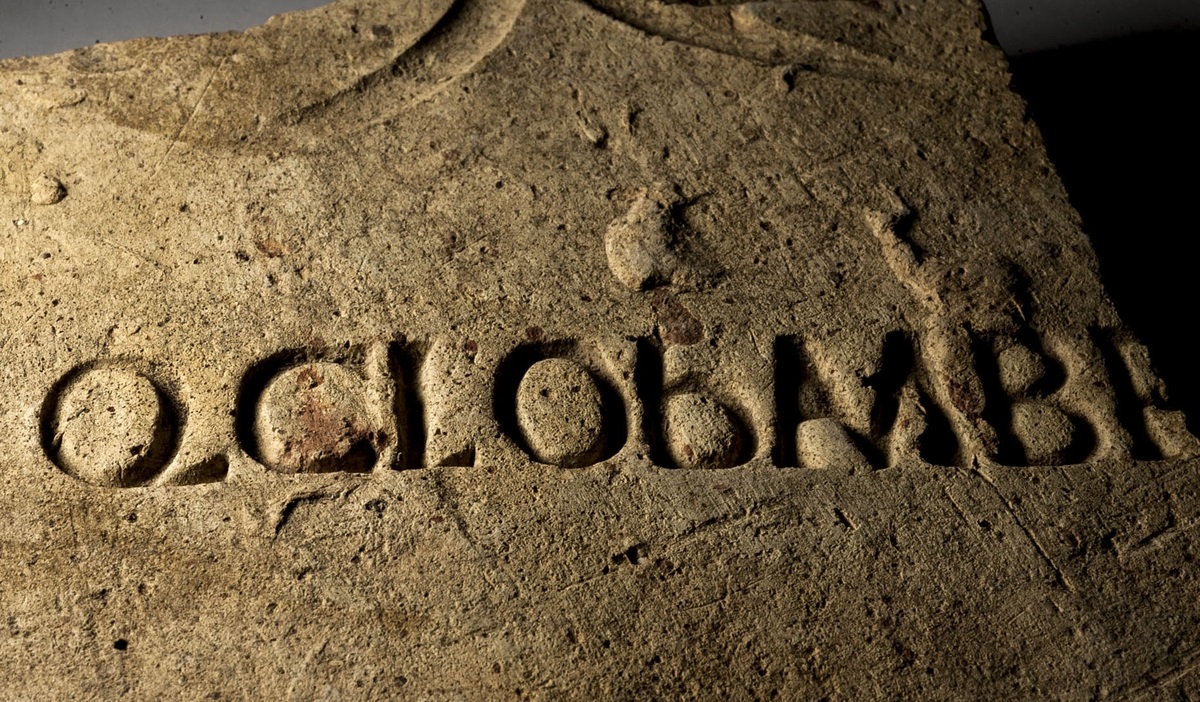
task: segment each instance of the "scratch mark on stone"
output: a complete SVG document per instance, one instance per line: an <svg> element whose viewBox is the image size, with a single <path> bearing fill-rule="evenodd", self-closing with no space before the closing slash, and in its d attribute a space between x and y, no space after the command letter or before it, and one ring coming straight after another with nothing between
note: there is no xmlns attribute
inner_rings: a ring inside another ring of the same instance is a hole
<svg viewBox="0 0 1200 702"><path fill-rule="evenodd" d="M1173 511L1168 508L1166 526L1150 534L1136 543L1120 554L1122 558L1138 555L1145 551L1159 548L1200 525L1200 520L1187 520L1182 522L1178 521Z"/></svg>
<svg viewBox="0 0 1200 702"><path fill-rule="evenodd" d="M290 497L280 506L275 515L273 527L274 534L277 536L289 520L297 507L304 501L316 501L324 497L323 493L318 492L316 493L306 493Z"/></svg>
<svg viewBox="0 0 1200 702"><path fill-rule="evenodd" d="M161 271L165 277L167 270L163 264L145 255L116 242L103 237L98 237L98 241L143 261L153 266Z"/></svg>
<svg viewBox="0 0 1200 702"><path fill-rule="evenodd" d="M297 696L297 686L303 684L311 682L312 671L310 670L317 659L323 655L330 641L326 638L316 645L311 648L305 656L300 668L292 678L288 688L287 699L295 699Z"/></svg>
<svg viewBox="0 0 1200 702"><path fill-rule="evenodd" d="M453 494L440 474L434 474L432 478L432 485L436 496L440 504L449 514L459 534L474 549L476 544L459 509Z"/></svg>
<svg viewBox="0 0 1200 702"><path fill-rule="evenodd" d="M725 606L730 604L730 599L735 595L746 593L754 586L764 581L766 577L760 578L747 583L744 585L735 589L731 585L731 579L728 575L725 581L724 592L720 597L701 603L682 608L682 611L692 611L717 606Z"/></svg>
<svg viewBox="0 0 1200 702"><path fill-rule="evenodd" d="M760 514L778 511L789 505L790 501L780 498L760 502L747 506L741 513L714 517L709 518L690 527L673 539L676 544L698 536L704 532L728 523L739 523L747 521Z"/></svg>
<svg viewBox="0 0 1200 702"><path fill-rule="evenodd" d="M432 476L432 489L441 506L448 512L456 530L479 560L489 562L500 571L513 591L513 597L518 597L521 591L517 580L511 571L498 559L484 553L477 542L471 534L451 488L445 481L441 472L435 472Z"/></svg>
<svg viewBox="0 0 1200 702"><path fill-rule="evenodd" d="M1039 555L1049 566L1054 572L1059 583L1070 592L1075 592L1076 588L1064 571L1059 567L1033 533L1025 524L1015 507L987 474L977 466L970 469L975 473L991 488L1004 504L1007 511L1013 518L1015 522L1032 544Z"/></svg>
<svg viewBox="0 0 1200 702"><path fill-rule="evenodd" d="M602 574L591 576L569 584L559 589L560 594L578 588L605 577L606 574Z"/></svg>
<svg viewBox="0 0 1200 702"><path fill-rule="evenodd" d="M706 608L714 606L720 606L728 603L728 600L731 594L730 581L730 576L726 575L723 592L720 597L709 601L682 608L682 611L692 611Z"/></svg>
<svg viewBox="0 0 1200 702"><path fill-rule="evenodd" d="M965 512L950 493L947 487L943 485L941 489L943 493L965 524L969 526L972 525Z"/></svg>
<svg viewBox="0 0 1200 702"><path fill-rule="evenodd" d="M1005 622L1004 626L1007 627L1011 626L1019 619L1030 612L1033 604L1027 604L1021 611L1011 617Z"/></svg>
<svg viewBox="0 0 1200 702"><path fill-rule="evenodd" d="M327 488L322 488L295 493L287 498L274 512L273 533L277 537L290 520L298 507L305 503L315 503L325 499L344 499L349 497L359 488L358 484L341 490L331 491Z"/></svg>
<svg viewBox="0 0 1200 702"><path fill-rule="evenodd" d="M210 88L216 77L230 59L227 53L221 60L208 77L191 111L175 132L166 151L156 164L153 173L157 174L161 166L170 156L174 148L179 142L182 135L193 119L197 115Z"/></svg>
<svg viewBox="0 0 1200 702"><path fill-rule="evenodd" d="M1130 691L1126 694L1120 694L1116 696L1131 699L1145 697L1151 693L1159 690L1185 677L1200 668L1200 646L1190 650L1183 658L1181 663L1161 673L1146 673L1147 683Z"/></svg>

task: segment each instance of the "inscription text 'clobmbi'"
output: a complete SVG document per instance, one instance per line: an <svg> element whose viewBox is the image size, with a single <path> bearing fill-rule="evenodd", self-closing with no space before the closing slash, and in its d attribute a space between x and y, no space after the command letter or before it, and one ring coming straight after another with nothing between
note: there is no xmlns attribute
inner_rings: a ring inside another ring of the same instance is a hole
<svg viewBox="0 0 1200 702"><path fill-rule="evenodd" d="M627 452L661 469L727 469L754 463L779 467L871 469L917 460L933 465L1061 465L1108 457L1153 459L1200 455L1200 443L1187 431L1182 414L1161 407L1156 396L1135 390L1155 383L1144 348L1123 331L1096 330L1082 343L1037 338L972 340L971 376L941 374L937 360L924 353L920 337L893 332L878 342L878 366L871 370L833 367L801 336L777 336L771 364L741 373L720 373L656 339L542 340L517 344L488 363L473 343L440 338L356 347L287 350L248 366L231 413L237 445L192 465L178 465L188 415L187 400L148 363L134 359L103 359L76 367L51 388L42 407L42 447L60 470L95 486L124 487L211 482L225 479L230 451L242 451L267 470L289 474L474 466L516 452L525 460L567 468L589 467ZM1096 383L1097 371L1113 382Z"/></svg>

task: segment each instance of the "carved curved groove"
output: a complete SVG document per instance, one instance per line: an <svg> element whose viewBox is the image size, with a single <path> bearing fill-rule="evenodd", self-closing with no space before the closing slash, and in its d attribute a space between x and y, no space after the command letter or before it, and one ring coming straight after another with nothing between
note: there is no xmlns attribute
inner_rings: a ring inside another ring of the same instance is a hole
<svg viewBox="0 0 1200 702"><path fill-rule="evenodd" d="M470 71L501 44L511 31L527 0L456 0L443 17L411 47L389 64L360 78L352 85L315 103L293 110L281 116L282 121L291 124L320 121L326 123L337 120L357 102L356 98L373 93L377 100L392 106L407 106L425 99L444 83Z"/></svg>
<svg viewBox="0 0 1200 702"><path fill-rule="evenodd" d="M895 62L892 55L841 38L831 39L818 34L819 30L834 27L849 29L864 25L864 16L883 14L881 10L868 8L860 3L831 0L799 0L795 2L746 2L727 0L664 2L660 0L582 0L589 6L610 18L648 34L766 66L788 66L812 72L879 80L929 80L933 74L927 70L903 66Z"/></svg>

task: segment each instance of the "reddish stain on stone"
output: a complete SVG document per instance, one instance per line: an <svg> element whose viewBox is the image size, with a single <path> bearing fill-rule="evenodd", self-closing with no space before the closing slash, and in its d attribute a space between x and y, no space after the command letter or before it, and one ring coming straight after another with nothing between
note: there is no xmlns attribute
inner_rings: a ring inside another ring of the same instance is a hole
<svg viewBox="0 0 1200 702"><path fill-rule="evenodd" d="M668 344L686 346L698 343L704 338L704 325L671 294L663 289L654 292L650 302L657 321L656 330L659 337Z"/></svg>

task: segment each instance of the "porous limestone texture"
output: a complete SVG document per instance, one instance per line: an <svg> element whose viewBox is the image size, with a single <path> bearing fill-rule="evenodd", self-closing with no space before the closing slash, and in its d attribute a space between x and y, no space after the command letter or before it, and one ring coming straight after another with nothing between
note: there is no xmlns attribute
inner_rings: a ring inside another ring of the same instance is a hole
<svg viewBox="0 0 1200 702"><path fill-rule="evenodd" d="M1184 699L1200 695L1199 444L1100 286L1095 258L974 1L345 0L240 33L132 41L0 63L0 508L0 697L7 699Z"/></svg>

